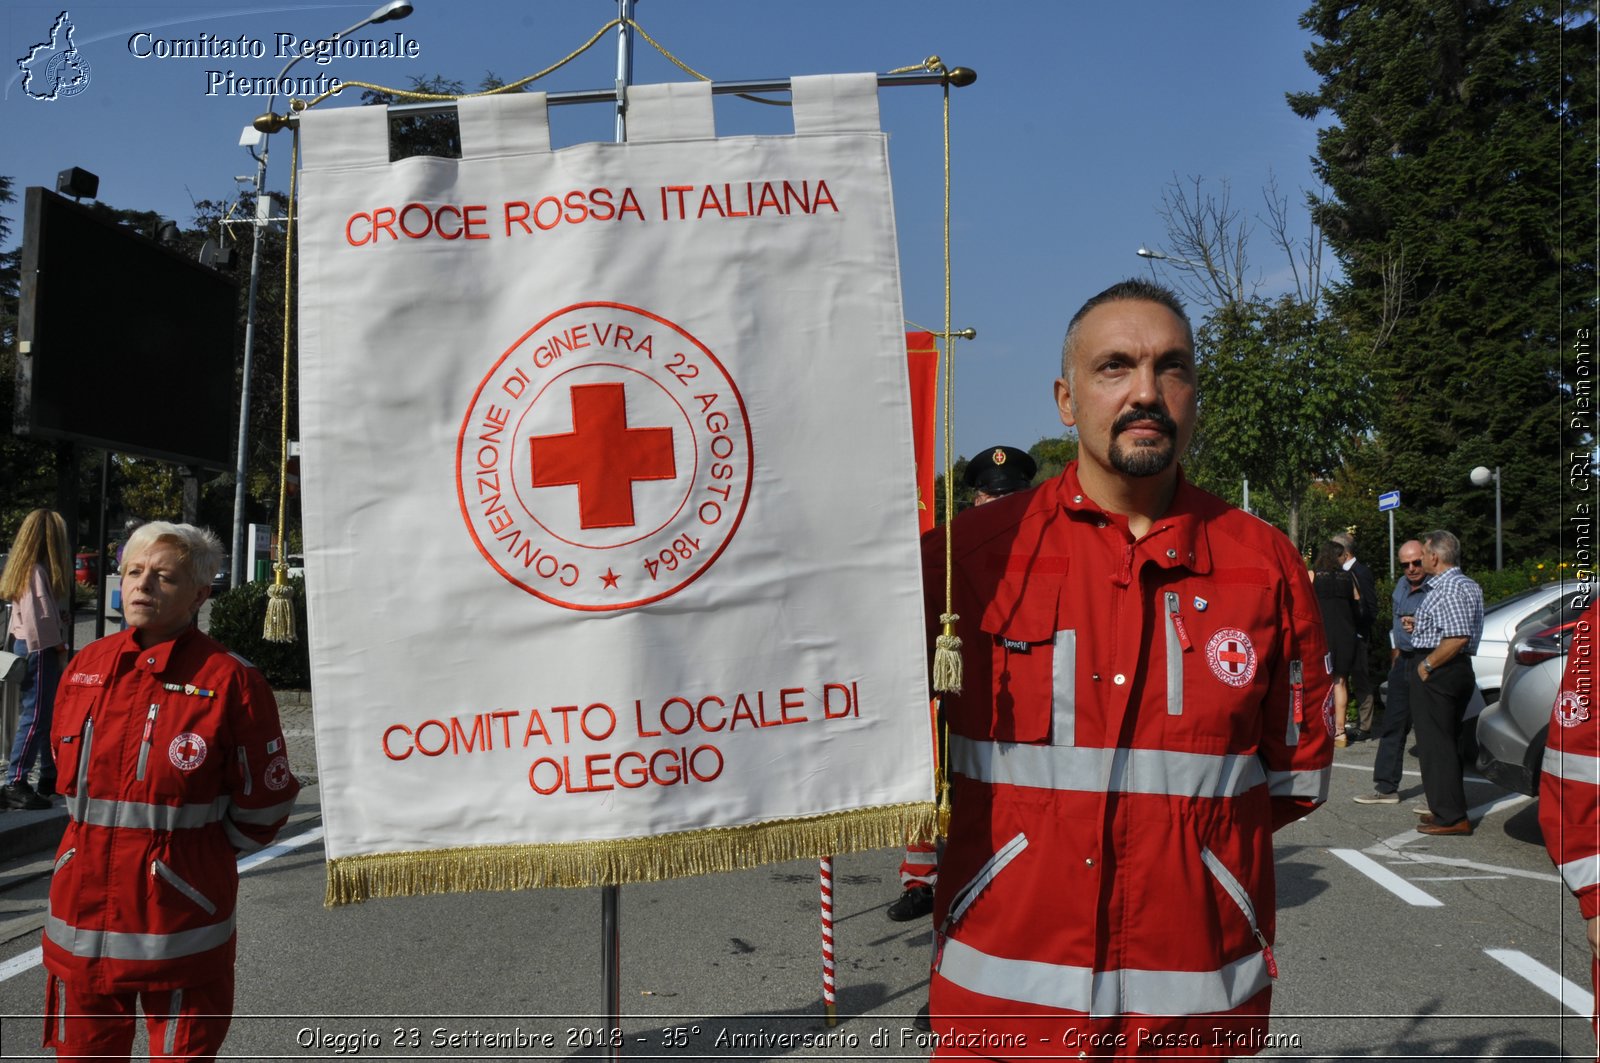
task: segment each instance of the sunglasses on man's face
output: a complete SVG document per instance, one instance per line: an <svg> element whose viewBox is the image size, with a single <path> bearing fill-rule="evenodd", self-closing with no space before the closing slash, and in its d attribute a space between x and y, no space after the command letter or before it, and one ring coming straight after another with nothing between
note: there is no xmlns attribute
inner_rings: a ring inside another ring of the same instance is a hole
<svg viewBox="0 0 1600 1063"><path fill-rule="evenodd" d="M1423 563L1421 560L1410 561L1404 560L1400 562L1403 567L1421 567Z"/></svg>

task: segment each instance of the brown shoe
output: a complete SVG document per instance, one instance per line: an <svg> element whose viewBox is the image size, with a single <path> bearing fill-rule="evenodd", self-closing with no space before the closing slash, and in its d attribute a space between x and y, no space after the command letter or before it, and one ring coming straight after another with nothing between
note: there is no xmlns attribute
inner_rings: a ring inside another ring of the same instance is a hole
<svg viewBox="0 0 1600 1063"><path fill-rule="evenodd" d="M1473 827L1469 819L1464 818L1456 823L1448 825L1440 825L1433 816L1429 815L1423 817L1416 829L1421 834L1433 836L1451 836L1455 835L1470 836L1473 832Z"/></svg>

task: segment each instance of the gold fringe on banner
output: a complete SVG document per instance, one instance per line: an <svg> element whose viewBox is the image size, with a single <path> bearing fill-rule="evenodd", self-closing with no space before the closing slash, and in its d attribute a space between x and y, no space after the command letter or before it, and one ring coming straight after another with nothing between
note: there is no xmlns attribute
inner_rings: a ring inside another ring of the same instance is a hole
<svg viewBox="0 0 1600 1063"><path fill-rule="evenodd" d="M550 887L586 887L641 882L746 869L771 863L881 848L902 847L908 837L931 837L937 810L931 802L916 802L791 820L608 841L468 847L341 857L329 861L325 905L331 907L377 898L479 891L508 891Z"/></svg>

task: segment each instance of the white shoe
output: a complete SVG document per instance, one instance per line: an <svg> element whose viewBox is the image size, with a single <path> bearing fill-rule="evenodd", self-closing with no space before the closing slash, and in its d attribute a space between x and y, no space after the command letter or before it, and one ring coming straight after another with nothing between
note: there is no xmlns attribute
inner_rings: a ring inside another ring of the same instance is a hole
<svg viewBox="0 0 1600 1063"><path fill-rule="evenodd" d="M1372 793L1359 795L1352 799L1357 803L1370 805L1379 804L1398 804L1399 798L1397 793L1376 791Z"/></svg>

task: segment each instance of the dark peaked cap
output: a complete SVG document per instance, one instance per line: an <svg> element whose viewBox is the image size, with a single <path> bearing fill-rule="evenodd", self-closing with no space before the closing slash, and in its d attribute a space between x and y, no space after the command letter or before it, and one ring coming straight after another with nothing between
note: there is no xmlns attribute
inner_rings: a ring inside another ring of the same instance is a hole
<svg viewBox="0 0 1600 1063"><path fill-rule="evenodd" d="M971 460L965 470L964 479L967 486L992 496L1000 496L1028 488L1038 468L1034 459L1024 451L1010 446L995 446L984 450Z"/></svg>

